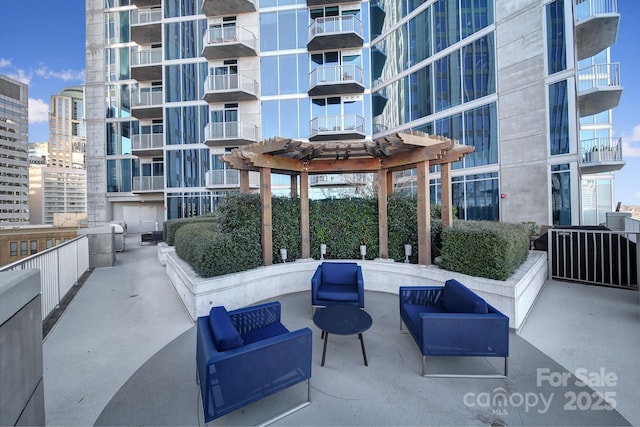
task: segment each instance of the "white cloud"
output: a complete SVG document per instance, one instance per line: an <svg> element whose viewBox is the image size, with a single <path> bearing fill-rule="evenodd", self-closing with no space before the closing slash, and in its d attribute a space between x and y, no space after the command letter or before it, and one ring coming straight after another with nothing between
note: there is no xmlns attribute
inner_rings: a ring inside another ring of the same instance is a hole
<svg viewBox="0 0 640 427"><path fill-rule="evenodd" d="M44 122L48 122L49 118L49 104L44 101L40 99L29 98L28 102L29 114L29 123L32 124Z"/></svg>
<svg viewBox="0 0 640 427"><path fill-rule="evenodd" d="M4 58L0 58L0 68L2 68L7 67L11 65L11 60L6 59Z"/></svg>
<svg viewBox="0 0 640 427"><path fill-rule="evenodd" d="M622 138L623 152L622 150L623 157L640 157L640 124L635 126L630 134L623 134Z"/></svg>
<svg viewBox="0 0 640 427"><path fill-rule="evenodd" d="M51 70L46 66L43 65L35 71L36 75L45 79L59 79L65 81L75 81L73 80L81 81L85 81L85 70L73 70L69 69L58 71Z"/></svg>
<svg viewBox="0 0 640 427"><path fill-rule="evenodd" d="M32 76L30 73L26 73L23 69L17 69L13 72L9 72L5 73L7 76L21 82L26 84L30 84L31 82Z"/></svg>

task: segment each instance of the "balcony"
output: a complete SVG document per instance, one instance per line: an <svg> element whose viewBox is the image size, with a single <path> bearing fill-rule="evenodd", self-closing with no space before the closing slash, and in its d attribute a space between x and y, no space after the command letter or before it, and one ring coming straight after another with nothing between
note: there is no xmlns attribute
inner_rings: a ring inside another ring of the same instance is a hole
<svg viewBox="0 0 640 427"><path fill-rule="evenodd" d="M310 123L310 141L354 140L362 139L365 137L364 124L364 117L356 115L337 115L333 116L322 116L312 119Z"/></svg>
<svg viewBox="0 0 640 427"><path fill-rule="evenodd" d="M131 11L131 24L130 28L132 41L140 45L145 45L162 42L161 32L162 26L161 22L162 18L162 9L140 9Z"/></svg>
<svg viewBox="0 0 640 427"><path fill-rule="evenodd" d="M204 36L203 43L204 48L202 54L207 60L256 56L257 54L257 40L254 34L243 27L237 26L229 26L231 27L211 28L207 30Z"/></svg>
<svg viewBox="0 0 640 427"><path fill-rule="evenodd" d="M620 15L617 11L617 0L575 0L575 24L577 55L577 59L580 60L593 56L615 43L619 27Z"/></svg>
<svg viewBox="0 0 640 427"><path fill-rule="evenodd" d="M162 81L162 48L152 48L154 49L140 50L131 52L131 78L137 80L138 82L157 81Z"/></svg>
<svg viewBox="0 0 640 427"><path fill-rule="evenodd" d="M256 12L256 6L253 0L203 0L201 9L203 14L208 17L230 15L234 15L239 13Z"/></svg>
<svg viewBox="0 0 640 427"><path fill-rule="evenodd" d="M230 102L252 100L258 99L258 83L254 80L241 74L227 74L225 75L209 75L205 81L204 86L204 100L210 103L219 102Z"/></svg>
<svg viewBox="0 0 640 427"><path fill-rule="evenodd" d="M133 182L132 193L143 193L164 192L164 176L133 176Z"/></svg>
<svg viewBox="0 0 640 427"><path fill-rule="evenodd" d="M364 74L363 69L355 65L336 65L334 66L325 66L317 68L310 73L309 78L309 88L308 95L313 96L364 93Z"/></svg>
<svg viewBox="0 0 640 427"><path fill-rule="evenodd" d="M335 49L339 49L358 48L363 46L363 29L362 22L354 15L345 15L341 16L336 16L317 18L309 27L307 49L310 51L317 51Z"/></svg>
<svg viewBox="0 0 640 427"><path fill-rule="evenodd" d="M580 169L583 174L591 174L616 171L622 169L625 164L622 158L622 143L621 138L598 138L594 139L581 141L581 148Z"/></svg>
<svg viewBox="0 0 640 427"><path fill-rule="evenodd" d="M205 128L205 139L204 143L208 146L222 146L243 145L258 142L258 126L249 123L237 122L227 122L225 123L208 123Z"/></svg>
<svg viewBox="0 0 640 427"><path fill-rule="evenodd" d="M162 119L163 115L162 112L163 96L162 87L154 87L152 88L142 88L132 93L132 116L140 120L151 119Z"/></svg>
<svg viewBox="0 0 640 427"><path fill-rule="evenodd" d="M132 137L132 154L139 157L158 157L163 155L163 133L152 133L150 134L134 134Z"/></svg>
<svg viewBox="0 0 640 427"><path fill-rule="evenodd" d="M612 63L608 64L598 64L578 71L578 95L579 111L580 117L591 116L616 107L619 103L623 89L620 83L619 63Z"/></svg>
<svg viewBox="0 0 640 427"><path fill-rule="evenodd" d="M161 6L163 1L159 0L130 0L131 5L133 5L139 8L146 8L156 6Z"/></svg>
<svg viewBox="0 0 640 427"><path fill-rule="evenodd" d="M240 187L239 171L232 169L222 169L218 170L210 170L205 173L206 183L206 187L209 189L235 189ZM249 172L249 184L250 188L259 188L259 174L255 172Z"/></svg>

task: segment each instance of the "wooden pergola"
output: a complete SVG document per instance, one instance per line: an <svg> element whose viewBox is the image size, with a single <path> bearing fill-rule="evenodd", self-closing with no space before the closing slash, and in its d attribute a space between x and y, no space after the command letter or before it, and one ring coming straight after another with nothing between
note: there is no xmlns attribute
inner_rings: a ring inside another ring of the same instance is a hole
<svg viewBox="0 0 640 427"><path fill-rule="evenodd" d="M418 263L426 265L431 264L430 228L429 166L441 165L442 207L442 228L448 227L452 220L451 163L460 160L467 154L473 151L474 147L462 145L452 139L413 132L402 132L389 135L371 142L356 141L322 142L314 143L282 138L274 138L237 148L221 158L231 168L240 170L240 192L249 192L249 171L260 172L260 186L262 221L262 248L264 265L272 265L272 235L271 172L291 175L292 194L298 194L297 176L300 176L301 248L301 258L310 258L309 203L309 174L377 173L378 194L379 258L388 258L388 238L387 197L393 190L392 172L415 168L417 172L418 228Z"/></svg>

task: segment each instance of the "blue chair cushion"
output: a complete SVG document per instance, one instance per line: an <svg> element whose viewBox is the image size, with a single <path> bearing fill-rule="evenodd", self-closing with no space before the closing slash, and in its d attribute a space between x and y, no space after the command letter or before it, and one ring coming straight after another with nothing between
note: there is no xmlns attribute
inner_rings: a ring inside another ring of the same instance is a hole
<svg viewBox="0 0 640 427"><path fill-rule="evenodd" d="M478 295L454 279L451 279L447 281L446 280L441 299L442 306L447 312L454 313L467 313L488 314L488 307L486 302Z"/></svg>
<svg viewBox="0 0 640 427"><path fill-rule="evenodd" d="M319 300L342 301L358 301L359 299L358 290L356 285L332 284L322 284L318 289L316 295Z"/></svg>
<svg viewBox="0 0 640 427"><path fill-rule="evenodd" d="M326 263L326 262L321 265L322 269L322 284L349 285L357 283L357 263Z"/></svg>
<svg viewBox="0 0 640 427"><path fill-rule="evenodd" d="M408 328L414 331L420 330L422 327L421 325L422 321L419 313L444 313L445 311L442 307L437 305L429 306L418 304L414 304L406 303L401 306L407 316L403 319Z"/></svg>
<svg viewBox="0 0 640 427"><path fill-rule="evenodd" d="M288 333L288 329L280 322L276 322L267 325L263 327L249 331L242 335L242 339L245 345L260 341L276 336Z"/></svg>
<svg viewBox="0 0 640 427"><path fill-rule="evenodd" d="M209 326L211 330L216 348L219 352L230 350L239 347L243 345L243 340L234 325L225 307L221 306L215 306L211 308L209 316Z"/></svg>

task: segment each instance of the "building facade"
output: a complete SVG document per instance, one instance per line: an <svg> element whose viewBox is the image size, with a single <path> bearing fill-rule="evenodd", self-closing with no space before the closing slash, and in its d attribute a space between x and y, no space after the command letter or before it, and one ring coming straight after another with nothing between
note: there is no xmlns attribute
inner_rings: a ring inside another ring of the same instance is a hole
<svg viewBox="0 0 640 427"><path fill-rule="evenodd" d="M36 224L53 225L56 214L70 214L74 219L77 214L86 214L87 210L86 197L86 170L60 167L55 168L41 165L32 165L29 170L30 186L29 192L30 208L30 224Z"/></svg>
<svg viewBox="0 0 640 427"><path fill-rule="evenodd" d="M49 130L49 166L56 168L63 168L86 169L85 149L86 139L86 130L84 120L84 86L73 86L65 89L56 95L52 95L50 99Z"/></svg>
<svg viewBox="0 0 640 427"><path fill-rule="evenodd" d="M621 143L612 137L611 112L621 96L618 64L610 62L608 47L616 40L619 18L615 0L433 0L423 1L263 0L258 3L251 0L87 0L87 72L86 101L89 225L124 219L130 225L152 219L160 220L197 215L210 211L222 196L239 188L238 171L228 170L218 157L233 148L279 136L330 145L336 141L362 142L407 129L453 138L476 149L453 168L453 198L460 218L564 225L598 222L613 205L612 172L622 167ZM411 172L394 177L397 190L411 191L416 182ZM339 178L311 177L312 187L345 186ZM431 199L439 203L439 169L431 168ZM273 181L286 187L289 178Z"/></svg>
<svg viewBox="0 0 640 427"><path fill-rule="evenodd" d="M28 257L77 237L77 227L53 227L22 225L20 226L4 227L0 226L0 266L4 266Z"/></svg>
<svg viewBox="0 0 640 427"><path fill-rule="evenodd" d="M20 224L29 222L29 202L28 171L29 167L28 154L28 86L14 79L0 75L0 224Z"/></svg>

